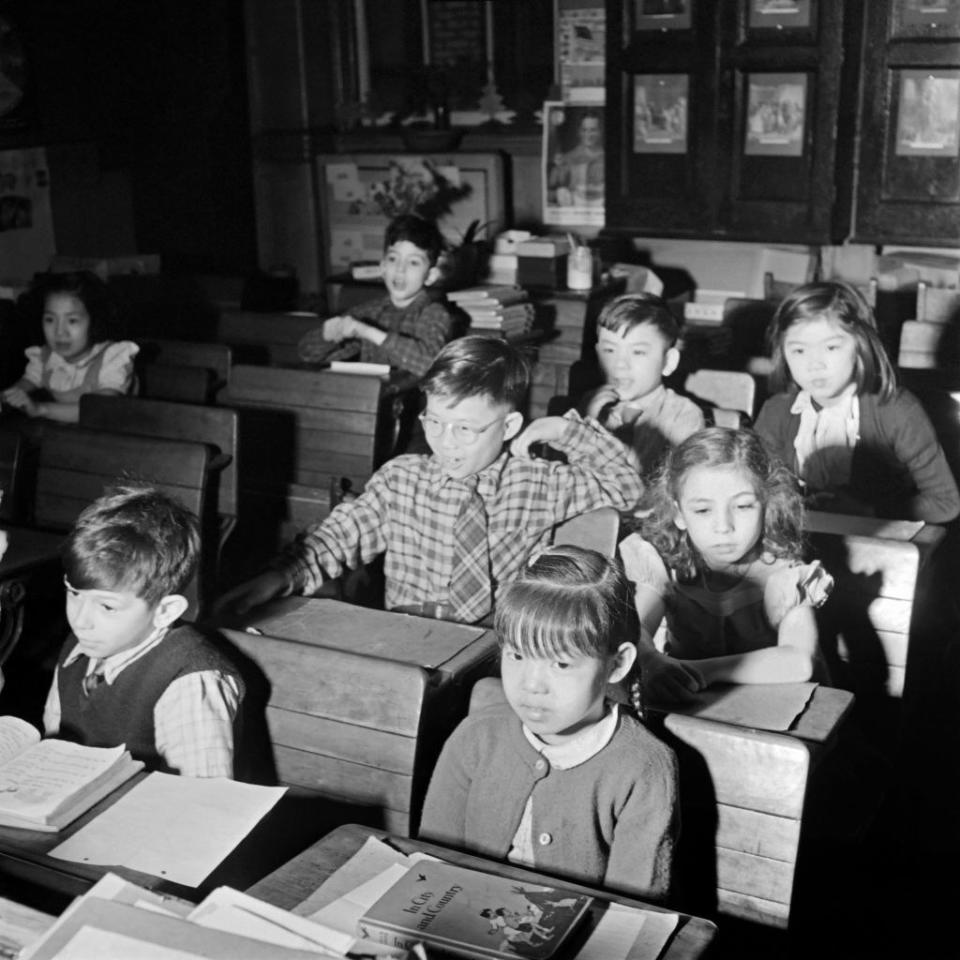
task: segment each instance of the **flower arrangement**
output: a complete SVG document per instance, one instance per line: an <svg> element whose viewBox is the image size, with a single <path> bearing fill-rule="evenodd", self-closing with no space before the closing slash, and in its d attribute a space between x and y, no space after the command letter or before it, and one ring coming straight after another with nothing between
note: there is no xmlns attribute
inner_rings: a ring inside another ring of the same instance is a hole
<svg viewBox="0 0 960 960"><path fill-rule="evenodd" d="M361 214L368 211L379 212L391 219L397 215L413 213L428 219L437 219L451 212L453 203L468 196L473 188L467 183L456 183L446 176L437 165L426 157L413 158L394 158L390 160L386 177L370 184L366 198L354 201L349 209L352 214Z"/></svg>

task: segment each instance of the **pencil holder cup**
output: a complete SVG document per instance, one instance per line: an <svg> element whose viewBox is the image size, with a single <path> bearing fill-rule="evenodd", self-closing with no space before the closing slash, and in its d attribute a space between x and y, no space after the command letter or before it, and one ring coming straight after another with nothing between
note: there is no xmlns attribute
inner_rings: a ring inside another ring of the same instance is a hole
<svg viewBox="0 0 960 960"><path fill-rule="evenodd" d="M594 285L595 262L593 251L587 246L577 246L570 251L567 267L567 287L572 290L590 290Z"/></svg>

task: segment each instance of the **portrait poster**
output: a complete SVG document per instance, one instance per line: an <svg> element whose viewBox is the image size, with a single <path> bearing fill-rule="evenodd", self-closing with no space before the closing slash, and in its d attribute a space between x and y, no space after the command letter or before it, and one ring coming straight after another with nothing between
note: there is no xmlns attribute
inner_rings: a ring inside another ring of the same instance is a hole
<svg viewBox="0 0 960 960"><path fill-rule="evenodd" d="M18 150L0 151L0 284L18 286L27 284L35 272L46 269L56 249L50 194L50 179L45 149L40 146Z"/></svg>
<svg viewBox="0 0 960 960"><path fill-rule="evenodd" d="M606 14L603 0L556 0L558 74L560 82L562 99L567 102L603 104L605 100L605 52Z"/></svg>
<svg viewBox="0 0 960 960"><path fill-rule="evenodd" d="M635 0L635 25L637 30L662 30L689 29L691 25L691 9L693 0Z"/></svg>
<svg viewBox="0 0 960 960"><path fill-rule="evenodd" d="M566 104L560 101L549 101L544 104L542 160L544 223L550 225L575 226L604 226L605 161L604 144L604 107Z"/></svg>
<svg viewBox="0 0 960 960"><path fill-rule="evenodd" d="M928 156L957 157L960 126L960 70L935 70L899 70L899 103L895 153L900 156Z"/></svg>
<svg viewBox="0 0 960 960"><path fill-rule="evenodd" d="M634 98L633 151L637 153L670 153L681 154L687 152L688 128L689 79L687 75L673 74L639 75L634 78Z"/></svg>
<svg viewBox="0 0 960 960"><path fill-rule="evenodd" d="M745 155L801 156L803 152L805 123L807 110L807 74L770 74L748 74L745 147Z"/></svg>
<svg viewBox="0 0 960 960"><path fill-rule="evenodd" d="M749 27L761 29L791 29L808 28L811 23L811 0L751 0L749 11Z"/></svg>

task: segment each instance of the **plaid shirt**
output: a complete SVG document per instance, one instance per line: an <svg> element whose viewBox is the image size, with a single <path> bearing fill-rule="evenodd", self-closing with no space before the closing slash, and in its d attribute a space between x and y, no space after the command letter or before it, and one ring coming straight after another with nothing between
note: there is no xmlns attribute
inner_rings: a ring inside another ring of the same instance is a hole
<svg viewBox="0 0 960 960"><path fill-rule="evenodd" d="M187 776L232 778L234 774L234 720L239 708L240 692L235 678L219 671L209 670L195 672L179 678L169 685L157 701L154 710L155 747L171 769ZM121 672L162 642L168 630L162 629L154 632L138 645L101 661L105 682L111 684ZM43 720L46 736L57 736L62 718L58 674L56 670L44 709ZM77 645L64 660L65 666L84 655ZM97 661L90 661L88 675L94 671Z"/></svg>
<svg viewBox="0 0 960 960"><path fill-rule="evenodd" d="M454 564L454 525L464 501L470 494L467 483L445 475L433 456L403 455L388 462L369 480L362 496L338 506L326 519L300 534L273 566L288 577L288 593L312 594L325 579L337 577L346 567L353 569L385 552L386 604L388 608L424 603L447 603ZM505 452L479 474L478 490L486 505L494 590L514 579L532 551L546 544L555 525L571 517L609 504L624 512L636 507L644 488L626 448L593 420L583 420L571 410L563 437L555 446L567 455L568 463L514 457Z"/></svg>
<svg viewBox="0 0 960 960"><path fill-rule="evenodd" d="M386 332L387 336L382 345L376 345L366 340L361 341L360 360L364 362L385 363L410 372L419 377L425 373L440 350L452 336L453 318L444 303L434 301L430 292L422 290L408 307L400 308L394 306L388 296L352 307L347 312L350 316ZM308 363L323 359L330 350L330 343L323 340L323 329L320 327L309 332L299 341L298 350L300 358Z"/></svg>

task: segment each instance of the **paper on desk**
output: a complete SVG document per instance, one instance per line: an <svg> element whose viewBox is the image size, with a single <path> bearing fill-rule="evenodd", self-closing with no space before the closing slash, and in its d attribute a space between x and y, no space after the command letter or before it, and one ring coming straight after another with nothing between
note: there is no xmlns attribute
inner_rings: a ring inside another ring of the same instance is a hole
<svg viewBox="0 0 960 960"><path fill-rule="evenodd" d="M601 916L596 926L576 955L576 960L650 960L659 956L678 923L680 917L674 913L650 911L615 903L611 903Z"/></svg>
<svg viewBox="0 0 960 960"><path fill-rule="evenodd" d="M195 888L209 875L278 801L286 789L252 785L221 778L190 778L154 772L148 776L99 816L50 852L50 856L70 861L124 866Z"/></svg>
<svg viewBox="0 0 960 960"><path fill-rule="evenodd" d="M673 708L670 712L753 728L774 731L787 731L805 709L817 687L817 683L799 682L779 684L741 684L716 686L697 694L694 702Z"/></svg>
<svg viewBox="0 0 960 960"><path fill-rule="evenodd" d="M368 362L340 361L335 360L330 363L329 368L331 372L354 374L374 375L382 377L389 377L390 367L388 364L384 364Z"/></svg>
<svg viewBox="0 0 960 960"><path fill-rule="evenodd" d="M342 957L354 942L355 936L309 920L228 887L218 887L188 915L187 919L202 926L224 930L279 945L322 951L326 955Z"/></svg>
<svg viewBox="0 0 960 960"><path fill-rule="evenodd" d="M57 960L90 960L95 957L99 960L166 960L193 960L201 955L114 932L87 927L83 927L56 953Z"/></svg>

